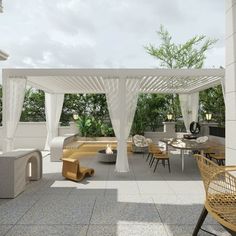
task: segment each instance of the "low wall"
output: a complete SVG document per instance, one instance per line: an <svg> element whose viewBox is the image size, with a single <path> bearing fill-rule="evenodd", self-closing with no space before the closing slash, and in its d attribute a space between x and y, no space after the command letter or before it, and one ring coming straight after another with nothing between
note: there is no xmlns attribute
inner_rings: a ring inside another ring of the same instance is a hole
<svg viewBox="0 0 236 236"><path fill-rule="evenodd" d="M43 150L45 145L47 133L46 124L45 122L20 122L18 125L14 142L14 149L21 148L35 148ZM177 133L173 132L173 129L169 129L165 129L166 132L145 132L145 137L150 138L156 143L161 139L164 138L182 137L184 133ZM71 134L78 133L78 129L73 121L72 123L71 121L70 126L63 126L59 127L59 136L63 136ZM110 137L102 137L97 139L93 138L84 138L80 137L81 141L91 141L98 140L96 141L110 140L112 141L117 139ZM209 139L220 144L224 145L226 139L218 137L209 135ZM0 148L2 151L2 145L3 141L2 136L2 127L0 127Z"/></svg>
<svg viewBox="0 0 236 236"><path fill-rule="evenodd" d="M14 149L21 148L36 148L42 150L43 150L45 145L47 134L46 123L44 122L20 122L18 125L16 133L14 140ZM59 127L59 136L63 136L69 134L77 133L78 131L77 127L75 125L73 121L71 124L70 122L70 126L65 126ZM0 128L0 148L2 151L3 137L3 130L1 126Z"/></svg>
<svg viewBox="0 0 236 236"><path fill-rule="evenodd" d="M144 135L147 139L148 138L153 139L151 140L155 143L158 143L160 139L167 138L173 138L177 137L177 134L176 133L160 132L145 132Z"/></svg>

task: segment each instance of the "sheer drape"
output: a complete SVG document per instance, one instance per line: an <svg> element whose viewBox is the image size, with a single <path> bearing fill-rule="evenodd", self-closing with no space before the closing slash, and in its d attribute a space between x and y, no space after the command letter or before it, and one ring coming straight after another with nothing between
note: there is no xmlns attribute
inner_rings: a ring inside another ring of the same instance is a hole
<svg viewBox="0 0 236 236"><path fill-rule="evenodd" d="M129 135L133 120L137 104L138 94L140 86L140 80L135 78L120 79L118 78L107 78L103 80L106 93L106 97L110 116L114 131L118 142L117 151L116 172L129 172L129 167L127 153L127 139Z"/></svg>
<svg viewBox="0 0 236 236"><path fill-rule="evenodd" d="M64 98L64 94L53 94L45 93L45 107L46 119L47 133L47 137L45 146L45 150L49 150L50 148L50 143L54 137L58 136L58 130L59 122L61 114Z"/></svg>
<svg viewBox="0 0 236 236"><path fill-rule="evenodd" d="M21 114L24 100L26 84L26 79L24 78L8 78L3 80L3 119L4 137L3 150L4 152L13 150L13 140L16 130Z"/></svg>
<svg viewBox="0 0 236 236"><path fill-rule="evenodd" d="M199 101L199 93L197 92L198 93L186 94L179 94L179 98L180 102L181 110L184 121L185 127L188 133L189 131L190 133L190 123L193 121L198 121L198 117Z"/></svg>

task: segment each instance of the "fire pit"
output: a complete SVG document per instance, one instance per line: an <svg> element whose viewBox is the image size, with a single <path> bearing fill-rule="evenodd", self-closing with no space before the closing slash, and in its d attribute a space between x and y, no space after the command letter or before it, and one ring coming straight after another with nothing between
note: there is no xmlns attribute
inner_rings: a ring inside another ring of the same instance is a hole
<svg viewBox="0 0 236 236"><path fill-rule="evenodd" d="M117 154L117 150L113 150L112 149L113 153L106 153L106 149L102 149L104 150L99 150L97 154L98 161L108 163L115 163L116 161Z"/></svg>

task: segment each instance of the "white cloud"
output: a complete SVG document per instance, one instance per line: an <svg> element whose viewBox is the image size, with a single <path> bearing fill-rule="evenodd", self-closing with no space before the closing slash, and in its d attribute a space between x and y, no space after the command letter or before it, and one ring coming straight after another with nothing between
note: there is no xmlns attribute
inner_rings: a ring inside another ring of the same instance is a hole
<svg viewBox="0 0 236 236"><path fill-rule="evenodd" d="M161 23L169 30L176 42L180 43L197 34L204 34L210 37L219 39L215 48L209 51L205 66L210 67L224 65L224 1L218 0L147 0L52 0L48 1L42 0L9 0L4 2L4 13L0 15L1 27L0 47L10 54L9 61L1 63L1 67L127 67L157 67L158 63L144 51L143 46L150 43L159 44L156 33Z"/></svg>

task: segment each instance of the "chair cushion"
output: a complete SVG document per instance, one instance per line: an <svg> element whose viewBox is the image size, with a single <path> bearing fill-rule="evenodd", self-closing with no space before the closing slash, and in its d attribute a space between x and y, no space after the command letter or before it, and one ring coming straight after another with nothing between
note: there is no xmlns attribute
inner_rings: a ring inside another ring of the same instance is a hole
<svg viewBox="0 0 236 236"><path fill-rule="evenodd" d="M140 135L134 135L133 138L134 145L138 147L147 147L150 142L151 144L152 140L150 139L146 139L144 136Z"/></svg>

